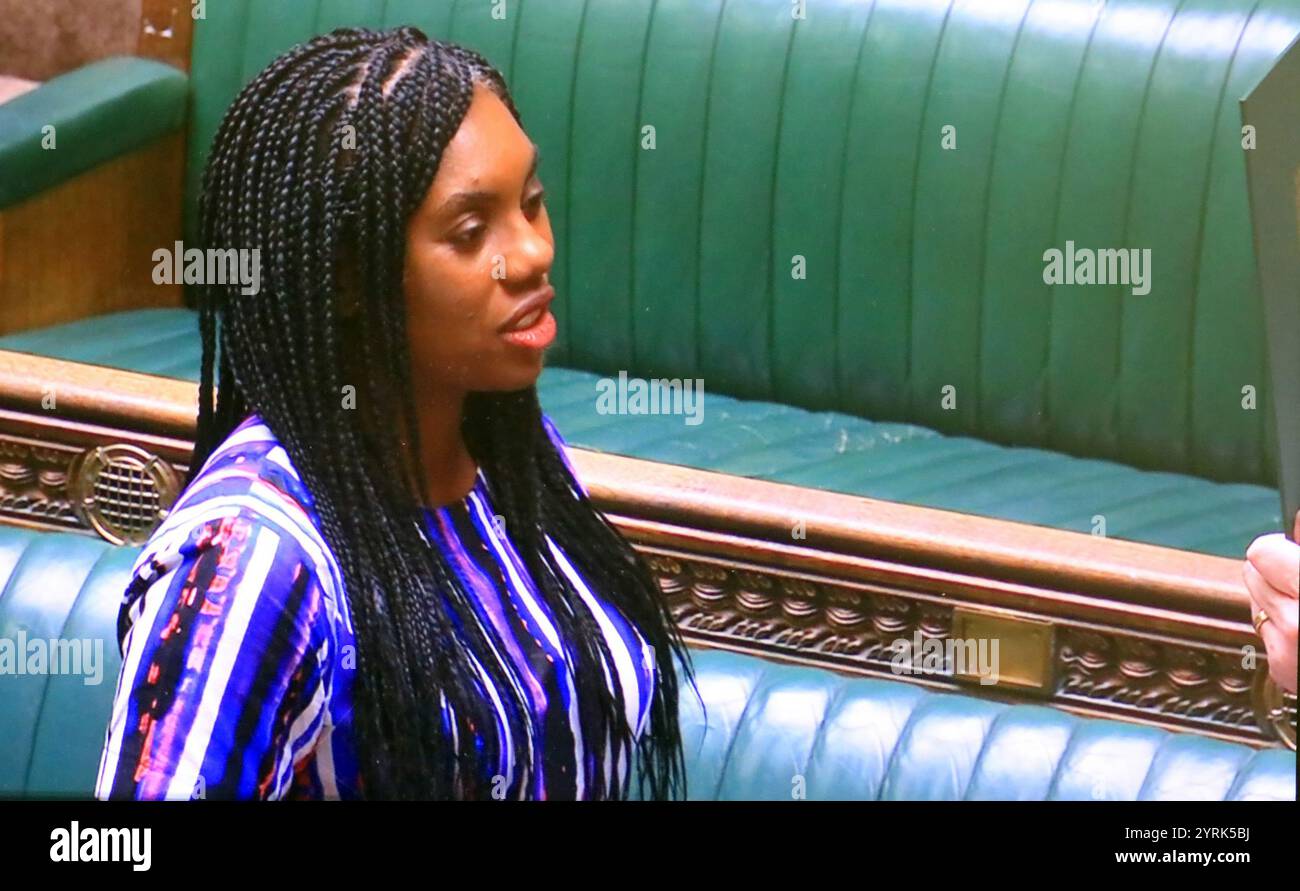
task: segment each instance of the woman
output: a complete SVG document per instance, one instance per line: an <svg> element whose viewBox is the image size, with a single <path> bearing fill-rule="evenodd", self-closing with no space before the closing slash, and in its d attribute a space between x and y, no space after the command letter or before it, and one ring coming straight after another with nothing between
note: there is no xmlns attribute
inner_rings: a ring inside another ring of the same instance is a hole
<svg viewBox="0 0 1300 891"><path fill-rule="evenodd" d="M203 357L196 450L186 491L140 557L118 621L124 660L96 789L100 798L626 798L634 761L641 796L665 799L685 791L674 657L691 677L690 660L645 564L591 504L566 461L559 434L540 411L534 386L555 331L549 282L554 240L536 173L537 156L499 73L473 51L403 28L390 31L339 30L281 55L239 94L216 134L203 183L200 232L205 247L259 251L261 292L246 296L235 283L200 287ZM213 406L213 363L221 376Z"/></svg>

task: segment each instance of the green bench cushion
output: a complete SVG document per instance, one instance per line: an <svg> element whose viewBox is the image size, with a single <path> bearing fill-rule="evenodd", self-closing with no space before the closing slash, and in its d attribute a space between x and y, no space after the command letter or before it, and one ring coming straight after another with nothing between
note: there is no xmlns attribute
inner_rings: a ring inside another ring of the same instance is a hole
<svg viewBox="0 0 1300 891"><path fill-rule="evenodd" d="M188 77L173 67L153 60L130 57L110 57L54 78L37 88L0 106L0 208L8 207L113 158L140 147L180 127L184 121L188 96ZM46 125L54 127L54 148L43 143Z"/></svg>
<svg viewBox="0 0 1300 891"><path fill-rule="evenodd" d="M1083 532L1093 532L1095 517L1104 517L1107 536L1238 558L1256 535L1281 529L1280 502L1275 490L1259 485L1218 483L1183 474L1141 470L1110 461L1080 458L1042 449L1003 446L906 423L877 422L837 412L815 412L776 403L735 399L705 391L703 423L691 427L682 416L600 414L597 401L598 373L549 366L538 383L542 403L571 445L704 469ZM200 367L195 315L185 308L131 311L0 338L0 347L197 381Z"/></svg>
<svg viewBox="0 0 1300 891"><path fill-rule="evenodd" d="M852 678L818 668L788 665L716 650L694 650L699 697L684 683L679 704L690 799L790 799L797 787L809 800L1276 799L1295 799L1295 754L1280 749L1254 750L1246 746L1120 722L1083 719L1047 706L1005 704L963 695L941 694L902 681ZM103 641L102 674L95 685L76 675L0 675L0 712L5 721L0 738L0 796L90 796L120 667L115 636L117 607L138 549L113 547L92 537L0 526L0 638L35 637Z"/></svg>
<svg viewBox="0 0 1300 891"><path fill-rule="evenodd" d="M4 349L197 382L200 374L201 350L196 313L189 309L133 309L0 337L0 349Z"/></svg>

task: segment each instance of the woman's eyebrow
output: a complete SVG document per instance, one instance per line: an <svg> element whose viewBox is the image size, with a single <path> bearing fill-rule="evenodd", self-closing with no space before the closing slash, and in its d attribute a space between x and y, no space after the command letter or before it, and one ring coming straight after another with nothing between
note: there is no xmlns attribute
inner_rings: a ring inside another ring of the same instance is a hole
<svg viewBox="0 0 1300 891"><path fill-rule="evenodd" d="M446 199L436 212L437 216L450 215L474 207L490 204L496 196L494 192L483 190L470 190L455 193ZM536 143L532 143L533 151L532 160L525 181L531 179L537 171L540 159L540 150Z"/></svg>

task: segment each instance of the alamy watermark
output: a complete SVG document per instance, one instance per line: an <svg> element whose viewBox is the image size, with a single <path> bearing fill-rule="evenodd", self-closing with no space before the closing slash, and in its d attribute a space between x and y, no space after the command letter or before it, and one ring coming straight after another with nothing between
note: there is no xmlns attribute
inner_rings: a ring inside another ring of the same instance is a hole
<svg viewBox="0 0 1300 891"><path fill-rule="evenodd" d="M704 388L702 379L653 379L629 378L626 371L621 370L617 379L602 378L596 382L597 393L596 408L598 414L639 415L683 415L687 426L694 426L702 423L704 408Z"/></svg>
<svg viewBox="0 0 1300 891"><path fill-rule="evenodd" d="M19 629L16 638L0 637L0 675L68 675L81 676L85 686L96 686L102 683L104 674L104 639L58 639L27 638L26 629Z"/></svg>
<svg viewBox="0 0 1300 891"><path fill-rule="evenodd" d="M923 637L918 630L910 641L904 638L895 639L889 646L894 653L891 659L891 670L894 674L978 676L980 685L992 685L997 683L999 675L999 639L970 639Z"/></svg>
<svg viewBox="0 0 1300 891"><path fill-rule="evenodd" d="M205 251L195 248L185 249L182 241L176 241L173 250L159 248L151 256L155 264L152 276L154 284L237 284L241 286L241 293L250 296L260 292L260 249L222 249L210 248Z"/></svg>
<svg viewBox="0 0 1300 891"><path fill-rule="evenodd" d="M130 828L82 827L78 821L72 821L67 828L57 827L50 834L50 858L52 862L125 862L131 864L134 872L148 871L151 867L151 829L135 827Z"/></svg>
<svg viewBox="0 0 1300 891"><path fill-rule="evenodd" d="M1131 286L1133 296L1145 296L1151 291L1151 249L1076 248L1074 241L1066 241L1065 251L1052 247L1043 253L1044 264L1043 281L1050 285L1097 285L1117 284Z"/></svg>

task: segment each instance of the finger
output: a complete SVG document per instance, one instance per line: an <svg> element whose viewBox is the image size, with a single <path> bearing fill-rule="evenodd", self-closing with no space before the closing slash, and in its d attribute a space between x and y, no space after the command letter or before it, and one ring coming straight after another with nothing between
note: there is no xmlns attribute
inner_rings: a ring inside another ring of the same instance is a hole
<svg viewBox="0 0 1300 891"><path fill-rule="evenodd" d="M1247 550L1247 559L1271 586L1292 597L1300 597L1300 544L1289 541L1280 532L1258 537Z"/></svg>
<svg viewBox="0 0 1300 891"><path fill-rule="evenodd" d="M1269 662L1269 675L1276 685L1287 692L1295 695L1297 686L1295 673L1287 674L1287 669L1279 664Z"/></svg>
<svg viewBox="0 0 1300 891"><path fill-rule="evenodd" d="M1294 638L1290 638L1273 621L1263 623L1260 630L1260 635L1264 642L1269 662L1269 675L1277 685L1290 692L1295 692L1294 662L1283 659L1288 644L1293 645Z"/></svg>
<svg viewBox="0 0 1300 891"><path fill-rule="evenodd" d="M1243 582L1247 590L1250 604L1250 613L1252 618L1260 608L1259 601L1255 593L1254 588L1261 582L1257 571L1255 571L1253 565L1247 561L1243 561L1242 566L1242 574Z"/></svg>
<svg viewBox="0 0 1300 891"><path fill-rule="evenodd" d="M1257 635L1264 641L1266 651L1269 655L1272 662L1284 652L1286 635L1276 622L1271 620L1262 623Z"/></svg>
<svg viewBox="0 0 1300 891"><path fill-rule="evenodd" d="M1273 587L1250 562L1246 562L1243 568L1243 576L1252 604L1252 616L1261 609L1271 616L1279 614L1287 602L1295 602L1291 597Z"/></svg>

